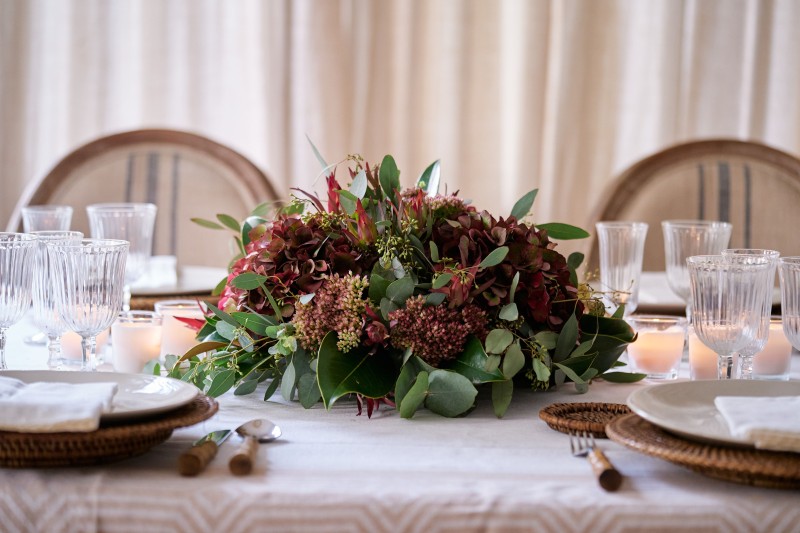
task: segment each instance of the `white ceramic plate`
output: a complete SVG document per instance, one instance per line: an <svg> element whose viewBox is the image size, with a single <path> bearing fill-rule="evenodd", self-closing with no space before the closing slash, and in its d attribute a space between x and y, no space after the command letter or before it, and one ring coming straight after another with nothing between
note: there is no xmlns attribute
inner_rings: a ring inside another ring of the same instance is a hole
<svg viewBox="0 0 800 533"><path fill-rule="evenodd" d="M45 371L32 370L28 371L4 371L0 374L28 383L37 382L58 382L75 384L99 382L117 382L118 390L113 399L111 411L101 415L103 421L119 421L144 417L175 409L192 401L199 394L199 389L193 385L176 379L142 374L125 374L106 372L91 372Z"/></svg>
<svg viewBox="0 0 800 533"><path fill-rule="evenodd" d="M637 414L648 421L678 435L694 440L718 444L752 446L753 442L731 435L725 421L713 403L716 396L742 396L763 397L800 395L800 381L761 381L733 380L731 381L689 381L655 385L637 390L630 395L627 402L630 408Z"/></svg>

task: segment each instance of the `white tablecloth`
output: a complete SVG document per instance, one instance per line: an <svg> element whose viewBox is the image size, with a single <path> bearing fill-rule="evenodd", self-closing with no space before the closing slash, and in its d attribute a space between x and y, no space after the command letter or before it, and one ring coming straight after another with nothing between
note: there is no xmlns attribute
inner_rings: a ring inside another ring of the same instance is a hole
<svg viewBox="0 0 800 533"><path fill-rule="evenodd" d="M571 385L556 392L535 393L518 390L505 419L495 419L489 395L482 394L478 409L465 418L446 419L421 410L413 420L402 420L395 411L383 410L371 418L356 416L355 403L339 402L331 412L275 402L262 403L260 394L238 397L230 393L220 398L220 412L207 422L175 432L171 439L142 456L101 467L34 470L0 469L0 528L4 531L190 531L194 532L251 531L419 531L717 531L721 532L800 531L800 499L797 492L753 488L710 479L675 465L628 450L605 440L600 445L626 478L618 493L606 493L598 487L587 462L570 456L567 436L551 430L538 417L538 411L552 401L624 401L629 393L644 384L620 385L596 382L586 395L577 395ZM195 440L211 430L234 427L253 417L269 417L283 428L283 438L260 447L256 471L249 477L232 477L226 465L236 446L236 436L226 443L208 469L197 478L181 478L176 471L177 456ZM10 368L43 368L46 350L23 345L22 338L33 330L25 323L10 328L8 354ZM799 378L800 365L795 355L792 378Z"/></svg>

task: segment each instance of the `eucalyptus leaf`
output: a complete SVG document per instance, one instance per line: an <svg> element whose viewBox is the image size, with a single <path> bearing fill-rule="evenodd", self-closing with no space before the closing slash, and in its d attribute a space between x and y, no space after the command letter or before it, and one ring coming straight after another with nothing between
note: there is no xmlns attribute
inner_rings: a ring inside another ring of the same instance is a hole
<svg viewBox="0 0 800 533"><path fill-rule="evenodd" d="M549 381L551 375L551 371L545 363L538 358L534 358L532 362L532 367L538 381L547 382Z"/></svg>
<svg viewBox="0 0 800 533"><path fill-rule="evenodd" d="M512 378L524 367L525 361L525 357L518 342L513 342L508 348L503 359L502 370L503 375L508 378Z"/></svg>
<svg viewBox="0 0 800 533"><path fill-rule="evenodd" d="M262 336L266 335L266 330L268 327L276 325L275 320L269 316L250 312L240 312L236 311L231 313L231 316L242 326L248 330Z"/></svg>
<svg viewBox="0 0 800 533"><path fill-rule="evenodd" d="M227 369L220 372L214 377L207 393L208 396L217 397L228 391L235 383L235 372L231 369Z"/></svg>
<svg viewBox="0 0 800 533"><path fill-rule="evenodd" d="M443 273L435 278L432 284L432 289L439 289L447 285L453 278L453 274L449 273Z"/></svg>
<svg viewBox="0 0 800 533"><path fill-rule="evenodd" d="M620 372L605 372L599 376L606 381L614 383L631 383L639 381L645 379L647 376L647 374L638 373Z"/></svg>
<svg viewBox="0 0 800 533"><path fill-rule="evenodd" d="M368 291L369 299L374 302L380 302L386 295L386 290L392 281L385 278L373 270L369 278L369 286Z"/></svg>
<svg viewBox="0 0 800 533"><path fill-rule="evenodd" d="M382 298L380 302L380 306L381 314L384 319L388 321L390 313L391 313L401 308L396 304L387 298Z"/></svg>
<svg viewBox="0 0 800 533"><path fill-rule="evenodd" d="M236 219L226 214L217 214L216 216L219 221L225 226L237 233L241 230L239 223Z"/></svg>
<svg viewBox="0 0 800 533"><path fill-rule="evenodd" d="M492 267L502 263L508 253L509 249L506 245L495 249L480 262L479 267L481 269Z"/></svg>
<svg viewBox="0 0 800 533"><path fill-rule="evenodd" d="M436 243L432 240L430 241L429 242L429 246L431 259L434 263L439 261L440 260L438 247L437 247Z"/></svg>
<svg viewBox="0 0 800 533"><path fill-rule="evenodd" d="M294 401L294 393L296 389L296 385L297 377L294 365L290 362L287 366L282 377L280 387L282 397L287 401Z"/></svg>
<svg viewBox="0 0 800 533"><path fill-rule="evenodd" d="M487 354L499 354L503 353L513 340L513 335L509 330L498 328L489 332L485 342Z"/></svg>
<svg viewBox="0 0 800 533"><path fill-rule="evenodd" d="M513 303L514 299L518 284L520 275L520 271L516 271L512 280L511 287L510 285L509 300Z"/></svg>
<svg viewBox="0 0 800 533"><path fill-rule="evenodd" d="M559 335L555 332L548 330L544 330L535 334L534 337L540 345L542 345L545 349L550 350L555 349L559 338Z"/></svg>
<svg viewBox="0 0 800 533"><path fill-rule="evenodd" d="M298 381L297 387L298 393L298 398L302 406L307 409L313 407L321 398L321 394L317 383L316 376L313 372L309 372L302 375Z"/></svg>
<svg viewBox="0 0 800 533"><path fill-rule="evenodd" d="M269 400L280 386L281 380L277 378L273 378L273 379L266 389L263 399L265 401Z"/></svg>
<svg viewBox="0 0 800 533"><path fill-rule="evenodd" d="M469 379L460 374L449 370L437 369L430 373L428 389L428 394L425 400L425 406L433 412L448 417L454 417L466 413L474 404L477 390Z"/></svg>
<svg viewBox="0 0 800 533"><path fill-rule="evenodd" d="M573 313L565 323L558 337L558 340L555 348L554 361L557 362L567 358L574 348L578 338L579 332L577 319Z"/></svg>
<svg viewBox="0 0 800 533"><path fill-rule="evenodd" d="M379 171L379 182L384 193L393 203L396 202L395 193L400 187L400 181L399 179L400 173L396 165L394 158L390 155L386 155L383 159Z"/></svg>
<svg viewBox="0 0 800 533"><path fill-rule="evenodd" d="M408 276L407 276L390 283L386 290L386 297L399 306L405 303L406 300L413 294L414 288L414 281Z"/></svg>
<svg viewBox="0 0 800 533"><path fill-rule="evenodd" d="M442 293L430 293L425 296L425 304L434 306L439 305L445 301L446 295Z"/></svg>
<svg viewBox="0 0 800 533"><path fill-rule="evenodd" d="M174 365L167 367L171 368L179 363L189 359L194 356L210 351L219 349L227 346L228 342L214 341L206 341L198 344L190 349L177 360ZM175 353L170 355L176 355Z"/></svg>
<svg viewBox="0 0 800 533"><path fill-rule="evenodd" d="M253 393L257 389L259 382L256 380L249 380L247 381L243 381L235 390L233 395L247 395Z"/></svg>
<svg viewBox="0 0 800 533"><path fill-rule="evenodd" d="M515 217L519 221L528 214L538 193L538 189L533 190L528 192L516 202L511 211L511 216Z"/></svg>
<svg viewBox="0 0 800 533"><path fill-rule="evenodd" d="M492 400L494 413L498 418L502 418L510 405L513 394L513 381L509 379L509 380L494 382L492 384Z"/></svg>
<svg viewBox="0 0 800 533"><path fill-rule="evenodd" d="M362 169L357 173L352 182L349 188L349 192L355 197L359 199L363 199L367 190L368 183L365 171Z"/></svg>
<svg viewBox="0 0 800 533"><path fill-rule="evenodd" d="M420 176L417 182L417 186L425 191L429 197L437 195L440 187L441 169L440 160L436 160L427 167Z"/></svg>
<svg viewBox="0 0 800 533"><path fill-rule="evenodd" d="M513 322L517 320L519 316L518 309L516 303L512 302L505 305L500 311L498 317L503 320Z"/></svg>
<svg viewBox="0 0 800 533"><path fill-rule="evenodd" d="M411 418L424 401L427 393L429 384L428 374L425 370L417 374L416 379L411 387L398 405L401 417L406 419Z"/></svg>
<svg viewBox="0 0 800 533"><path fill-rule="evenodd" d="M236 332L237 328L223 321L219 321L216 325L216 330L219 335L227 340L232 341L236 338Z"/></svg>
<svg viewBox="0 0 800 533"><path fill-rule="evenodd" d="M507 378L502 373L497 370L497 366L491 369L490 359L478 338L474 336L470 336L465 344L464 348L457 358L446 367L466 377L475 383L481 383L497 381L501 381Z"/></svg>
<svg viewBox="0 0 800 533"><path fill-rule="evenodd" d="M551 239L568 240L581 239L589 237L590 234L584 230L578 227L563 223L557 223L536 224L537 228L546 230L548 235Z"/></svg>
<svg viewBox="0 0 800 533"><path fill-rule="evenodd" d="M219 296L225 288L227 285L228 279L227 281L227 276L226 276L219 281L212 291L212 296Z"/></svg>
<svg viewBox="0 0 800 533"><path fill-rule="evenodd" d="M224 226L212 221L200 218L195 218L189 219L194 223L206 228L210 229L221 230L225 230Z"/></svg>
<svg viewBox="0 0 800 533"><path fill-rule="evenodd" d="M308 135L305 135L309 143L316 158L321 165L324 170L329 166L324 159L321 154Z"/></svg>
<svg viewBox="0 0 800 533"><path fill-rule="evenodd" d="M354 215L356 211L357 199L354 195L347 191L343 190L339 190L338 192L341 205L345 212L350 216Z"/></svg>
<svg viewBox="0 0 800 533"><path fill-rule="evenodd" d="M567 260L567 264L570 269L574 271L578 269L582 263L585 257L583 253L577 252L573 252L568 256Z"/></svg>
<svg viewBox="0 0 800 533"><path fill-rule="evenodd" d="M252 290L264 285L268 278L264 276L250 272L244 272L235 277L231 282L234 287L245 290Z"/></svg>

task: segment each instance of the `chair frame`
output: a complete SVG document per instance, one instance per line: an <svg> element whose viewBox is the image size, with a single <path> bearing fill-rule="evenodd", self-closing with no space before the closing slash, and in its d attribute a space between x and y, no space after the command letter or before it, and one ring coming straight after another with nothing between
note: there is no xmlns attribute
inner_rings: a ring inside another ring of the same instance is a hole
<svg viewBox="0 0 800 533"><path fill-rule="evenodd" d="M186 131L166 129L141 129L117 133L102 137L76 148L52 168L33 188L33 192L23 196L14 211L8 225L10 231L15 231L21 227L21 207L28 205L47 204L60 185L75 169L109 150L146 143L165 143L184 146L206 153L227 167L236 175L240 177L244 186L255 201L261 201L279 198L273 186L267 176L247 158L235 150L203 136Z"/></svg>
<svg viewBox="0 0 800 533"><path fill-rule="evenodd" d="M681 143L670 146L635 163L616 178L606 189L591 217L590 227L594 228L596 222L606 220L617 220L618 214L627 203L635 196L638 189L656 179L659 171L665 167L688 159L701 158L715 155L740 157L769 164L779 168L786 174L793 177L800 184L800 159L788 153L756 141L748 141L732 139L708 139ZM599 241L593 231L591 247L585 263L590 268L597 268L599 260Z"/></svg>

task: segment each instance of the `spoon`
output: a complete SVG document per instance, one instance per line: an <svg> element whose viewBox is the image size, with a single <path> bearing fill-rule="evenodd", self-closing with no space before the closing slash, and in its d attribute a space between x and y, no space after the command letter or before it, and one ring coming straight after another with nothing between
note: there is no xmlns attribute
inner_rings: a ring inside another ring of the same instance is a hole
<svg viewBox="0 0 800 533"><path fill-rule="evenodd" d="M251 473L256 452L259 443L268 443L280 437L282 433L280 427L266 419L254 419L243 424L236 429L236 432L243 437L243 440L234 456L229 460L229 469L235 475L247 475Z"/></svg>

